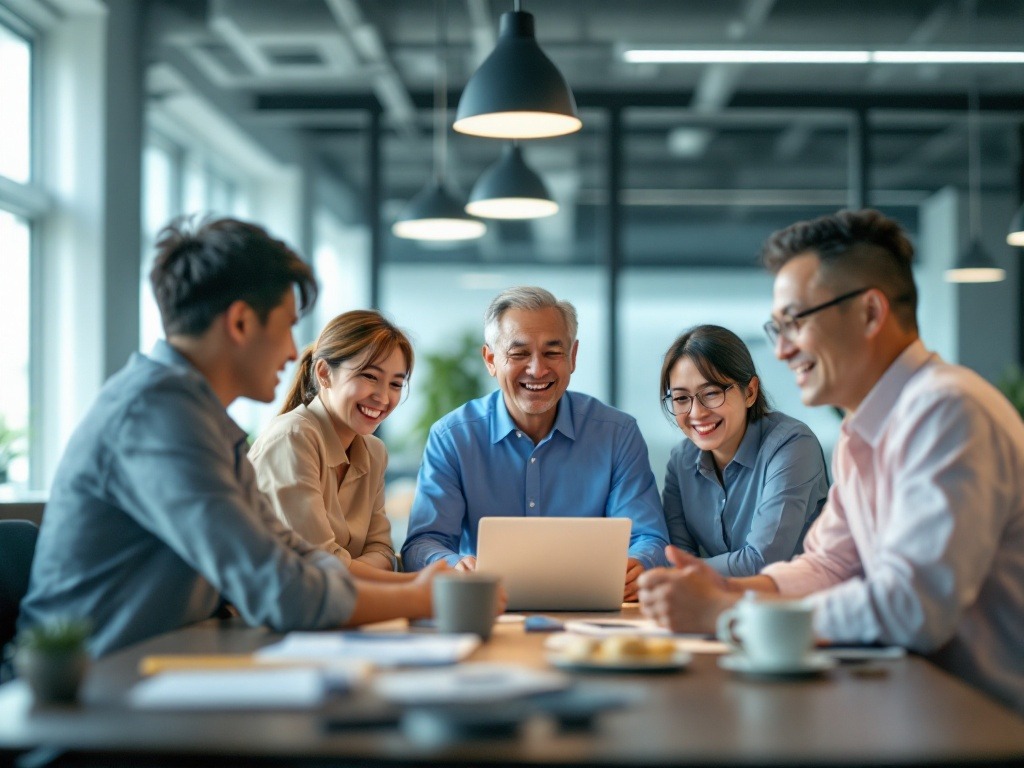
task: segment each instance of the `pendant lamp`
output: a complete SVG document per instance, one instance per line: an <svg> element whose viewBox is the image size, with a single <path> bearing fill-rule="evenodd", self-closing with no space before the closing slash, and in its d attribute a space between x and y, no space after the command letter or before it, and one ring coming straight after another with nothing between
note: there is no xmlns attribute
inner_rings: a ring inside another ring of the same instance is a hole
<svg viewBox="0 0 1024 768"><path fill-rule="evenodd" d="M438 72L435 81L434 118L433 136L434 142L434 178L416 195L408 203L392 227L393 234L401 238L432 241L455 241L475 239L484 235L486 231L485 223L468 215L456 195L449 187L444 178L447 160L447 78L445 54L444 0L437 0L436 7Z"/></svg>
<svg viewBox="0 0 1024 768"><path fill-rule="evenodd" d="M961 253L953 268L945 271L945 278L947 282L970 283L997 282L1005 279L1005 270L998 268L981 243L979 231L981 214L980 209L980 141L978 121L980 111L977 78L972 73L969 88L968 119L969 223L970 241L967 250ZM969 30L973 31L974 8L972 3L968 9L968 18Z"/></svg>
<svg viewBox="0 0 1024 768"><path fill-rule="evenodd" d="M1024 247L1024 205L1022 205L1011 222L1010 228L1006 238L1007 243L1012 246L1020 247Z"/></svg>
<svg viewBox="0 0 1024 768"><path fill-rule="evenodd" d="M459 132L483 137L507 139L527 139L560 136L580 130L582 123L578 116L574 97L565 79L555 65L540 48L536 41L533 15L520 10L520 0L515 0L514 10L501 15L497 44L492 52L471 77L461 95L453 128Z"/></svg>
<svg viewBox="0 0 1024 768"><path fill-rule="evenodd" d="M550 216L558 212L559 208L539 175L526 163L518 143L514 142L505 146L501 158L482 173L471 191L466 211L475 216L496 219L530 219Z"/></svg>

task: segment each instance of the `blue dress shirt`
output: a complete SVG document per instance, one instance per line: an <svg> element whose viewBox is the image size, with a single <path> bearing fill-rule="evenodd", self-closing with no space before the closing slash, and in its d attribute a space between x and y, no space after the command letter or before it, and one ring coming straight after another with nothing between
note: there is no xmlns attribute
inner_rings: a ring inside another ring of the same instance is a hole
<svg viewBox="0 0 1024 768"><path fill-rule="evenodd" d="M645 443L633 418L586 395L567 391L561 398L551 433L537 444L514 425L500 390L468 403L439 420L430 429L410 516L409 533L401 553L407 570L417 570L441 558L454 566L462 557L475 554L479 519L486 516L628 517L632 523L629 555L648 568L664 564L667 531Z"/></svg>
<svg viewBox="0 0 1024 768"><path fill-rule="evenodd" d="M278 631L337 627L350 616L355 604L355 584L338 558L318 550L280 523L257 485L255 472L247 456L246 435L230 418L205 378L170 345L159 341L150 357L137 354L104 387L70 440L57 471L36 547L28 593L21 605L18 629L61 616L92 618L95 628L88 647L95 656L211 616L223 599L231 602L250 625L266 624Z"/></svg>
<svg viewBox="0 0 1024 768"><path fill-rule="evenodd" d="M823 507L829 489L826 466L820 442L804 423L774 411L748 425L736 454L724 470L722 482L718 480L710 452L701 451L688 438L673 448L666 471L663 504L671 542L687 552L705 557L705 561L723 576L748 576L756 574L768 563L787 560L801 552L804 535Z"/></svg>

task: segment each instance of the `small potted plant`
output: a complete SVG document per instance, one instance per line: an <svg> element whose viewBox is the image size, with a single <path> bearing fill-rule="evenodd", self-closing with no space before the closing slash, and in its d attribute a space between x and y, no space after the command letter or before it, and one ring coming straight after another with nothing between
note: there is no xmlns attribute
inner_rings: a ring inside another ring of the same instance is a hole
<svg viewBox="0 0 1024 768"><path fill-rule="evenodd" d="M91 622L82 619L62 618L34 626L19 633L15 642L16 648L14 662L16 674L27 682L33 693L37 703L71 703L77 700L79 688L88 666L88 657L85 644L91 632Z"/></svg>

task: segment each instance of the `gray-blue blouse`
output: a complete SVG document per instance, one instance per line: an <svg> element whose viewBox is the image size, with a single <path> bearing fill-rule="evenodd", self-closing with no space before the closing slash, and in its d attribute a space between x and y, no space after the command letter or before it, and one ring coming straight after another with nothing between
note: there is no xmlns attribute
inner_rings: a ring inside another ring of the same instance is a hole
<svg viewBox="0 0 1024 768"><path fill-rule="evenodd" d="M697 448L688 438L673 448L666 470L663 503L671 543L690 553L704 557L708 564L724 576L747 576L756 574L768 563L786 560L801 552L804 535L818 515L827 497L828 481L824 456L819 440L803 422L774 411L749 425L733 460L724 469L722 483L717 478L711 454Z"/></svg>

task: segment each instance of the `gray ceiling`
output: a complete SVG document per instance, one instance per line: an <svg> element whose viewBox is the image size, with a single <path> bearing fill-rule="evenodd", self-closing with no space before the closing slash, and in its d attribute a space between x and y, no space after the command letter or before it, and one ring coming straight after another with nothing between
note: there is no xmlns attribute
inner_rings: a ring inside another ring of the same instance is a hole
<svg viewBox="0 0 1024 768"><path fill-rule="evenodd" d="M679 238L686 238L685 218L698 214L722 229L763 226L764 208L785 206L790 210L841 207L848 198L850 132L855 109L863 109L870 128L872 203L909 208L945 184L967 185L967 91L974 79L981 95L982 180L987 190L1015 191L1019 177L1021 123L1024 118L1024 65L658 65L625 63L621 54L628 46L878 49L1024 50L1024 1L978 0L972 22L971 4L955 0L539 0L522 7L535 15L538 40L574 88L585 129L575 136L529 143L528 158L574 215L576 235L592 234L601 212L582 212L607 198L608 106L621 107L624 206L628 222L664 217L666 208L679 211ZM435 4L426 0L156 0L151 5L149 50L154 60L168 62L251 129L273 151L286 158L303 142L316 148L325 167L362 189L366 182L368 108L382 109L385 214L420 187L431 173L430 109L437 66ZM467 78L494 45L500 14L512 8L512 1L448 0L446 4L446 56L452 110ZM450 174L464 190L499 153L496 142L450 134ZM641 236L631 252L644 252ZM505 228L514 242L517 227Z"/></svg>

